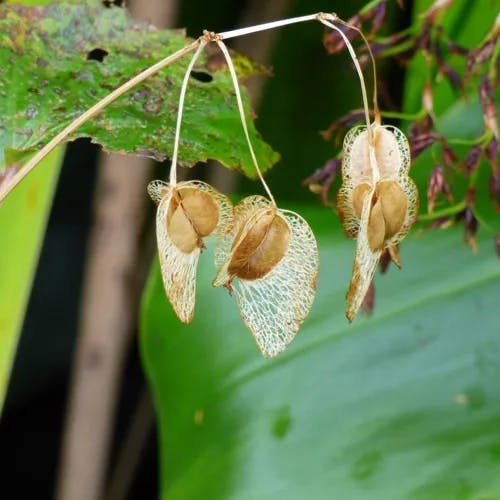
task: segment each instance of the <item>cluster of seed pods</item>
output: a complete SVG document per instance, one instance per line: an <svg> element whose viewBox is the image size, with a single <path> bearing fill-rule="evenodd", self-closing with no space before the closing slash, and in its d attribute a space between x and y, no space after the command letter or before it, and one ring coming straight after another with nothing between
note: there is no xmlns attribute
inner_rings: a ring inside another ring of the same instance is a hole
<svg viewBox="0 0 500 500"><path fill-rule="evenodd" d="M205 247L204 239L211 236L215 239L215 260L216 274L212 285L225 287L234 295L244 321L252 333L260 350L265 357L275 357L287 348L310 311L315 295L318 270L318 248L313 232L305 220L296 213L278 208L263 179L269 198L262 196L249 196L233 207L228 197L201 181L177 182L173 180L169 183L157 180L149 184L148 191L152 199L157 203L156 230L161 271L166 294L180 320L186 323L191 322L194 314L197 263L201 252ZM260 172L249 137L236 75L227 49L216 35L207 33L205 42L216 41L226 58L234 84L244 132L258 175ZM180 124L185 87L183 86L179 108L178 133ZM185 74L188 76L203 45L199 48ZM176 146L171 167L175 170Z"/></svg>
<svg viewBox="0 0 500 500"><path fill-rule="evenodd" d="M148 192L157 205L156 228L160 265L166 294L180 320L188 324L194 316L197 265L200 254L205 247L204 239L213 235L215 242L215 276L212 285L226 287L234 296L244 322L252 333L259 349L265 357L272 358L284 351L291 342L310 311L315 296L319 262L317 242L307 222L297 213L279 208L261 174L249 136L236 74L229 54L219 35L206 32L186 72L181 92L170 182L154 181L149 184ZM416 217L418 197L415 185L408 175L410 159L408 143L403 133L396 128L381 125L374 98L376 120L370 124L363 78L352 47L348 45L360 77L368 125L350 130L344 141L342 174L343 182L338 195L338 207L347 235L357 239L352 276L348 291L346 316L350 321L354 318L366 294L383 251L387 249L395 262L399 265L397 245L408 232ZM195 62L203 47L210 42L217 43L226 59L234 86L243 129L254 165L268 196L250 195L233 207L229 199L207 184L200 181L176 182L176 165L183 105L188 79ZM331 28L338 30L332 23L336 16L319 14L317 19Z"/></svg>

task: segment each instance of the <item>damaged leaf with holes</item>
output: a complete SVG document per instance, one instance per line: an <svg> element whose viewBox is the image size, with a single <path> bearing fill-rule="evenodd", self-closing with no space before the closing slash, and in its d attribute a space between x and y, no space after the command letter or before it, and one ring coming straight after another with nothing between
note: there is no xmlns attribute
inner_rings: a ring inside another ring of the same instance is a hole
<svg viewBox="0 0 500 500"><path fill-rule="evenodd" d="M21 165L28 155L39 149L73 120L113 90L146 68L191 42L180 30L158 30L149 25L135 23L123 8L112 6L107 8L98 0L83 2L57 2L44 7L29 7L12 4L0 5L0 173L8 167ZM109 152L132 153L162 160L171 155L180 87L187 62L182 59L167 67L108 106L95 118L84 124L69 138L88 137ZM210 54L204 54L195 68L195 76L188 94L190 104L185 113L183 139L179 149L184 166L215 158L227 167L238 170L253 178L255 171L247 151L243 134L233 133L239 124L238 110L226 99L232 90L230 77L224 69L212 64ZM250 133L263 170L269 169L279 157L260 137L253 123L249 122ZM233 55L239 78L243 78L263 71L241 55ZM249 103L245 96L245 106L249 111Z"/></svg>

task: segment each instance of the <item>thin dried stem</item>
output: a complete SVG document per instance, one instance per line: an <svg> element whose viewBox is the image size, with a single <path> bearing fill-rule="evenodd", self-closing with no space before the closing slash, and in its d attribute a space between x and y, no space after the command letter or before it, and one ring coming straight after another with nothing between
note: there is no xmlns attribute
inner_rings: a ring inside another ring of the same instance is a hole
<svg viewBox="0 0 500 500"><path fill-rule="evenodd" d="M342 32L343 31L332 23L338 19L335 15L323 14L318 18L322 24L338 32L343 39L350 54L359 77L361 88L366 122L369 142L372 146L373 140L370 124L370 115L367 94L362 70L355 52L347 36Z"/></svg>
<svg viewBox="0 0 500 500"><path fill-rule="evenodd" d="M269 188L262 175L250 138L246 121L242 100L237 77L231 58L226 46L220 39L216 39L217 44L221 50L227 62L235 90L238 108L246 140L254 166L268 196L272 203L276 206L275 200Z"/></svg>
<svg viewBox="0 0 500 500"><path fill-rule="evenodd" d="M186 70L183 80L180 93L176 126L172 159L171 164L169 181L172 186L175 186L177 182L177 163L182 119L185 97L191 72L200 54L207 42L202 38L198 39L199 45L192 58Z"/></svg>
<svg viewBox="0 0 500 500"><path fill-rule="evenodd" d="M373 103L375 122L380 124L381 120L381 115L378 104L377 77L376 64L374 56L369 43L363 32L355 26L348 23L337 17L335 21L347 27L356 31L362 38L364 42L370 57L372 63L373 79Z"/></svg>
<svg viewBox="0 0 500 500"><path fill-rule="evenodd" d="M22 167L12 178L9 182L4 184L0 189L0 204L8 195L39 163L42 159L84 123L91 119L101 111L108 105L135 86L193 50L198 46L199 40L195 41L151 66L128 81L113 91L90 108L78 117L66 127L51 140Z"/></svg>
<svg viewBox="0 0 500 500"><path fill-rule="evenodd" d="M299 23L309 21L313 21L318 19L318 14L311 14L287 19L270 22L252 26L228 31L217 34L222 39L226 40L232 38L255 33L261 31L263 31L280 27L287 25Z"/></svg>

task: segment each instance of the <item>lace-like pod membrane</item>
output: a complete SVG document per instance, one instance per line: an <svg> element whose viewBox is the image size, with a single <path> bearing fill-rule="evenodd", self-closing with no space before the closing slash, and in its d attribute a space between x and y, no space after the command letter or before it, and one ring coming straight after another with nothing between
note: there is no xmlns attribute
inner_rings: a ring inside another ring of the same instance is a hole
<svg viewBox="0 0 500 500"><path fill-rule="evenodd" d="M367 291L383 250L388 248L399 266L399 260L394 248L406 235L416 219L418 207L418 194L415 184L409 177L410 155L408 143L403 133L394 127L373 124L371 127L373 135L373 146L370 146L367 128L362 126L350 130L344 141L344 156L342 170L342 184L337 197L339 212L346 232L349 237L358 237L351 281L347 295L347 307L346 316L351 321L355 316Z"/></svg>
<svg viewBox="0 0 500 500"><path fill-rule="evenodd" d="M203 182L197 181L182 182L173 187L167 183L160 181L152 181L148 187L148 193L158 206L156 218L156 232L161 271L166 294L181 322L190 323L194 313L197 263L200 253L205 247L203 238L214 234L221 248L228 246L232 227L232 207L228 198Z"/></svg>
<svg viewBox="0 0 500 500"><path fill-rule="evenodd" d="M234 292L243 320L252 333L260 350L265 357L272 358L284 351L294 338L300 326L309 312L314 299L318 269L318 253L316 241L311 229L304 219L294 212L279 209L263 196L252 196L246 198L235 207L235 237L224 262L214 281L214 286L225 286Z"/></svg>

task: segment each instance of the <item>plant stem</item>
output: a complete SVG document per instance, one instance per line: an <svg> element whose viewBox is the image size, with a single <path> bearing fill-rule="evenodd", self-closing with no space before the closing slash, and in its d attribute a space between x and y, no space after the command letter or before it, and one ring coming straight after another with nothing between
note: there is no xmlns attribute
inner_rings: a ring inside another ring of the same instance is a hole
<svg viewBox="0 0 500 500"><path fill-rule="evenodd" d="M450 207L445 208L441 210L435 211L434 212L422 215L419 215L417 221L420 222L430 222L438 219L444 217L457 214L466 208L466 203L463 201Z"/></svg>
<svg viewBox="0 0 500 500"><path fill-rule="evenodd" d="M387 118L397 119L407 121L415 121L420 119L424 117L426 113L423 107L421 110L415 113L405 113L390 111L381 111L381 116Z"/></svg>
<svg viewBox="0 0 500 500"><path fill-rule="evenodd" d="M251 34L258 32L276 28L284 26L303 22L310 21L318 20L318 14L311 14L292 18L265 23L257 25L228 31L224 32L218 34L221 40L226 40L232 38L246 35Z"/></svg>
<svg viewBox="0 0 500 500"><path fill-rule="evenodd" d="M179 99L177 119L175 132L174 145L171 163L169 181L172 186L175 186L177 181L177 163L180 135L185 97L191 72L202 50L205 46L207 42L201 38L198 41L199 45L192 58L187 68L183 79Z"/></svg>
<svg viewBox="0 0 500 500"><path fill-rule="evenodd" d="M247 125L240 91L236 73L229 53L224 43L220 40L215 40L221 50L227 62L230 73L235 91L238 108L244 133L249 149L254 166L259 177L269 198L272 202L274 206L277 206L274 198L269 187L265 181L262 175L250 138Z"/></svg>
<svg viewBox="0 0 500 500"><path fill-rule="evenodd" d="M124 84L113 91L90 108L77 118L60 132L27 162L12 178L9 182L4 184L0 189L0 203L4 200L9 193L19 184L19 182L35 168L42 159L84 123L96 115L112 102L138 84L196 48L199 42L196 40L153 65L129 80Z"/></svg>
<svg viewBox="0 0 500 500"><path fill-rule="evenodd" d="M319 18L320 22L332 29L338 32L343 39L350 54L359 77L362 94L368 136L370 145L372 143L372 137L370 125L370 115L367 94L362 70L353 47L345 34L336 26L332 22L336 20L335 16L328 17L324 16Z"/></svg>

